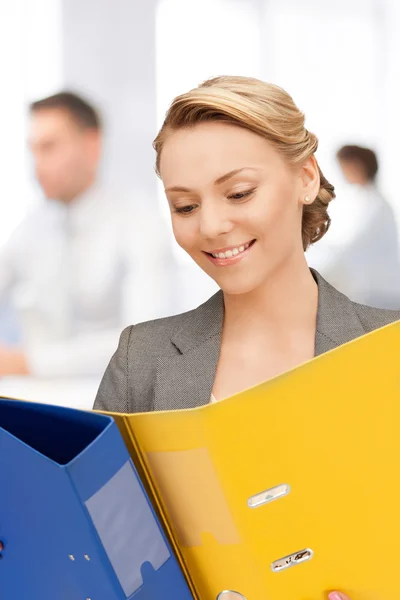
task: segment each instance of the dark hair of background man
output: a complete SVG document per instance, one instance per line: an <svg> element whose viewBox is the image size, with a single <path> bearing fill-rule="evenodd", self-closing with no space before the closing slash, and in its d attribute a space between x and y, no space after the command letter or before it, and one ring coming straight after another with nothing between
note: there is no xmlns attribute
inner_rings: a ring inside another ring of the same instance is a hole
<svg viewBox="0 0 400 600"><path fill-rule="evenodd" d="M378 171L378 164L377 157L374 151L368 148L355 145L344 145L337 153L338 161L358 163L363 169L368 180L373 181L375 178Z"/></svg>
<svg viewBox="0 0 400 600"><path fill-rule="evenodd" d="M48 109L60 109L66 111L77 124L84 129L94 129L99 130L102 126L99 114L94 107L81 97L71 92L64 91L34 102L29 106L32 113Z"/></svg>

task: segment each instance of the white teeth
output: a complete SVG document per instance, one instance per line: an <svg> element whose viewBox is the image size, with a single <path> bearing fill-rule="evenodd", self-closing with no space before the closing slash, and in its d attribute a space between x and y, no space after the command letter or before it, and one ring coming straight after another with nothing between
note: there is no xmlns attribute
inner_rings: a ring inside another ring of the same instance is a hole
<svg viewBox="0 0 400 600"><path fill-rule="evenodd" d="M247 244L239 246L225 252L216 253L212 253L213 258L218 258L222 259L231 258L245 251L250 245L250 243L247 243Z"/></svg>

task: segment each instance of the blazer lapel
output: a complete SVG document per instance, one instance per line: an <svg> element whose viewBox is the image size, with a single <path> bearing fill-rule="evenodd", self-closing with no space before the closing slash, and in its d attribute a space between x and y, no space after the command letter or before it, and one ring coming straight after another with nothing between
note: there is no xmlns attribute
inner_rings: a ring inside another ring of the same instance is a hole
<svg viewBox="0 0 400 600"><path fill-rule="evenodd" d="M195 310L181 316L179 327L174 331L171 340L174 347L174 354L160 357L157 362L157 371L154 401L154 410L170 410L181 408L192 408L209 403L216 372L220 351L224 309L222 292L219 292L204 304Z"/></svg>

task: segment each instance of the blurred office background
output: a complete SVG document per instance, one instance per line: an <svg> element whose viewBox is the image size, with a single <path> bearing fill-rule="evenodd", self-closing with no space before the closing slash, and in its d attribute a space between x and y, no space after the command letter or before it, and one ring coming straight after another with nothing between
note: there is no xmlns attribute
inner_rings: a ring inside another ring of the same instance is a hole
<svg viewBox="0 0 400 600"><path fill-rule="evenodd" d="M382 194L393 208L397 226L400 222L400 203L397 190L400 88L400 2L393 0L251 0L0 0L0 51L3 83L0 98L0 162L1 166L0 251L27 213L44 200L34 177L27 142L29 114L27 108L30 102L65 89L81 94L101 110L105 129L105 144L101 170L104 181L128 190L133 204L140 208L143 202L164 220L166 230L170 230L167 205L154 172L154 155L151 145L171 98L209 77L221 74L235 74L259 77L285 87L307 115L307 127L318 135L320 142L317 157L326 176L335 184L338 198L349 191L335 156L339 147L345 144L357 144L373 148L379 156L380 169L377 183ZM3 377L0 381L0 393L41 400L90 407L101 376L58 379L27 377ZM170 232L172 257L170 277L172 292L169 314L195 307L215 291L214 284L173 244ZM5 305L2 310L2 332L11 339L15 334L12 314Z"/></svg>

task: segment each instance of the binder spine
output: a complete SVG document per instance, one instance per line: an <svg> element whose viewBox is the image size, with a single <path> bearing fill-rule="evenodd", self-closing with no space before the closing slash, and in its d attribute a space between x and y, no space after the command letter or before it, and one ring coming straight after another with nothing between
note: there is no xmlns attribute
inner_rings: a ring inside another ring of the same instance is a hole
<svg viewBox="0 0 400 600"><path fill-rule="evenodd" d="M163 504L157 489L155 485L143 452L134 434L133 430L129 426L129 419L124 415L118 416L118 426L138 470L141 475L142 480L148 493L149 497L153 499L153 507L160 520L163 525L165 534L181 568L186 580L194 600L202 600L199 596L193 579L187 567L186 562L183 557L171 526L165 512Z"/></svg>
<svg viewBox="0 0 400 600"><path fill-rule="evenodd" d="M180 566L194 600L201 600L191 575L184 560L169 521L166 516L163 504L153 480L143 452L137 440L133 431L129 426L129 421L125 415L118 415L118 427L142 480L144 487L152 501L153 508L163 526L165 535Z"/></svg>

